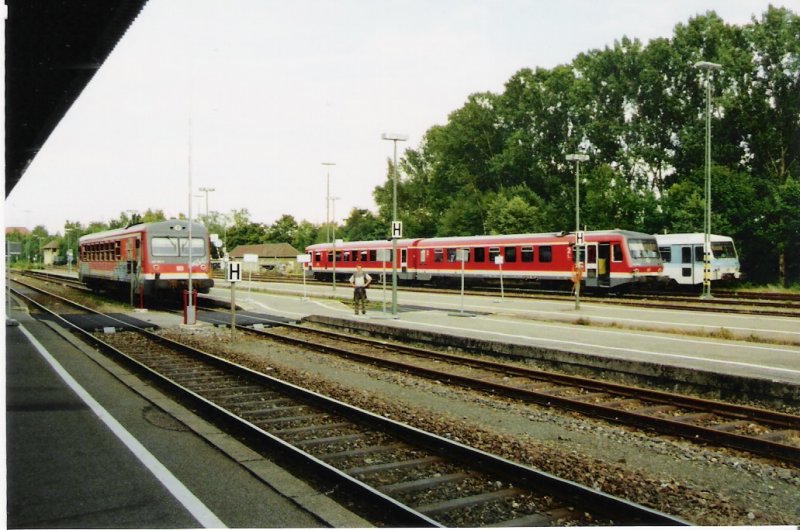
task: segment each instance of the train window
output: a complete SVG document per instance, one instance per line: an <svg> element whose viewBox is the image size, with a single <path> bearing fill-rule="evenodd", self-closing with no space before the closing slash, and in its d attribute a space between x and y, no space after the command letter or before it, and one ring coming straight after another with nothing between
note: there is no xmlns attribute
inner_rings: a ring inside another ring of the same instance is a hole
<svg viewBox="0 0 800 530"><path fill-rule="evenodd" d="M481 263L485 262L486 252L485 253L485 248L481 247L477 247L473 249L473 251L474 261L477 263Z"/></svg>
<svg viewBox="0 0 800 530"><path fill-rule="evenodd" d="M327 263L332 263L333 261L333 251L327 251Z"/></svg>
<svg viewBox="0 0 800 530"><path fill-rule="evenodd" d="M345 251L343 254L343 261L351 261L351 255L350 251Z"/></svg>
<svg viewBox="0 0 800 530"><path fill-rule="evenodd" d="M521 247L521 261L524 262L529 263L534 261L534 254L533 247Z"/></svg>
<svg viewBox="0 0 800 530"><path fill-rule="evenodd" d="M425 263L426 261L427 251L423 249L421 249L419 253L419 259L420 263Z"/></svg>
<svg viewBox="0 0 800 530"><path fill-rule="evenodd" d="M702 245L698 245L694 247L695 251L695 262L703 262L704 260L704 246Z"/></svg>
<svg viewBox="0 0 800 530"><path fill-rule="evenodd" d="M434 252L434 262L439 263L443 261L443 249L435 249Z"/></svg>
<svg viewBox="0 0 800 530"><path fill-rule="evenodd" d="M369 253L369 261L374 262L378 261L377 260L377 250L370 250Z"/></svg>
<svg viewBox="0 0 800 530"><path fill-rule="evenodd" d="M612 261L615 262L622 262L623 260L622 248L620 244L616 243L615 242L612 246Z"/></svg>
<svg viewBox="0 0 800 530"><path fill-rule="evenodd" d="M504 247L504 263L512 263L516 262L516 257L517 253L516 251L517 247L510 246L512 247Z"/></svg>
<svg viewBox="0 0 800 530"><path fill-rule="evenodd" d="M547 263L552 262L552 246L548 245L539 247L539 263Z"/></svg>
<svg viewBox="0 0 800 530"><path fill-rule="evenodd" d="M691 263L692 261L692 247L688 246L683 246L682 248L681 246L682 252L682 263Z"/></svg>
<svg viewBox="0 0 800 530"><path fill-rule="evenodd" d="M671 247L669 246L662 246L658 248L661 256L661 258L664 262L668 263L672 261L671 256Z"/></svg>
<svg viewBox="0 0 800 530"><path fill-rule="evenodd" d="M659 251L655 239L630 239L628 242L628 248L632 259L659 259Z"/></svg>
<svg viewBox="0 0 800 530"><path fill-rule="evenodd" d="M734 245L732 241L725 241L721 242L711 242L711 247L714 257L721 259L728 258L737 258L737 256Z"/></svg>
<svg viewBox="0 0 800 530"><path fill-rule="evenodd" d="M114 259L116 260L120 260L121 258L121 245L120 241L116 241L114 244Z"/></svg>
<svg viewBox="0 0 800 530"><path fill-rule="evenodd" d="M360 261L364 262L367 261L368 257L368 252L366 251L360 251Z"/></svg>
<svg viewBox="0 0 800 530"><path fill-rule="evenodd" d="M205 242L203 238L199 238L193 237L192 239L191 250L193 258L198 257L205 255ZM188 238L179 238L181 248L180 251L182 256L188 256L189 252L188 245Z"/></svg>
<svg viewBox="0 0 800 530"><path fill-rule="evenodd" d="M178 243L177 239L169 237L152 237L151 244L152 252L153 256L174 257L179 256Z"/></svg>
<svg viewBox="0 0 800 530"><path fill-rule="evenodd" d="M336 258L335 258L337 262L341 262L342 260L342 251L337 250L336 253Z"/></svg>
<svg viewBox="0 0 800 530"><path fill-rule="evenodd" d="M500 255L500 249L497 247L490 247L489 252L489 259L490 263L494 263L495 262L495 258Z"/></svg>
<svg viewBox="0 0 800 530"><path fill-rule="evenodd" d="M452 248L448 248L447 251L447 260L450 264L451 263L456 261L456 249Z"/></svg>

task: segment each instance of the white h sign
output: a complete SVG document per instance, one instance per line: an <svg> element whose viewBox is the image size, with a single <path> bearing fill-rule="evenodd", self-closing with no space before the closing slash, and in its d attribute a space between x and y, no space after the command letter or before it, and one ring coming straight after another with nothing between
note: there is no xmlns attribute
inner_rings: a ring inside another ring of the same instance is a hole
<svg viewBox="0 0 800 530"><path fill-rule="evenodd" d="M398 221L393 221L392 223L391 232L391 236L393 239L396 238L402 238L402 222Z"/></svg>
<svg viewBox="0 0 800 530"><path fill-rule="evenodd" d="M241 262L228 262L227 267L226 274L226 278L228 282L237 282L241 280Z"/></svg>

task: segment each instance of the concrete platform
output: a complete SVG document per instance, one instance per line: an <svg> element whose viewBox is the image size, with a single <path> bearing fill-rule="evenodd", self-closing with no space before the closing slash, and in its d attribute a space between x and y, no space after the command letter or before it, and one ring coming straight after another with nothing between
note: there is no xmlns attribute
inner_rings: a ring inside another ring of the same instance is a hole
<svg viewBox="0 0 800 530"><path fill-rule="evenodd" d="M368 523L186 410L104 357L81 345L67 333L17 310L11 313L21 326L6 328L6 395L7 523L9 527L129 527L150 528L237 527L365 527Z"/></svg>

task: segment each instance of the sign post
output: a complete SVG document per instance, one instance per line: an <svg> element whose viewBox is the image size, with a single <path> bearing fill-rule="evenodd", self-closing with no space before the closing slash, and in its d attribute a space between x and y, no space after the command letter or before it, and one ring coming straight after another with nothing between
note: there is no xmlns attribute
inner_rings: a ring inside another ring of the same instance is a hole
<svg viewBox="0 0 800 530"><path fill-rule="evenodd" d="M235 299L236 283L241 280L241 263L232 261L227 263L226 276L226 280L230 283L231 289L231 326L230 324L231 332L231 339L233 339L235 335L235 322L236 324L235 314L236 304Z"/></svg>
<svg viewBox="0 0 800 530"><path fill-rule="evenodd" d="M504 260L503 256L497 255L494 259L495 264L499 266L500 281L501 293L501 301L505 300L504 299L504 289L503 282L502 265Z"/></svg>
<svg viewBox="0 0 800 530"><path fill-rule="evenodd" d="M308 254L300 254L296 256L296 261L300 264L302 273L303 283L303 295L302 300L308 300L306 289L306 270L307 264L311 262L311 256Z"/></svg>
<svg viewBox="0 0 800 530"><path fill-rule="evenodd" d="M243 259L244 263L253 264L253 263L258 264L258 254L244 254ZM252 300L251 290L252 288L252 265L248 265L247 269L249 278L248 283L248 299Z"/></svg>
<svg viewBox="0 0 800 530"><path fill-rule="evenodd" d="M391 227L392 251L391 259L392 263L392 314L394 318L397 318L397 240L402 237L402 221L393 221Z"/></svg>
<svg viewBox="0 0 800 530"><path fill-rule="evenodd" d="M378 249L376 252L376 259L382 263L382 283L383 305L383 310L384 317L386 312L386 262L390 260L390 253L389 249Z"/></svg>

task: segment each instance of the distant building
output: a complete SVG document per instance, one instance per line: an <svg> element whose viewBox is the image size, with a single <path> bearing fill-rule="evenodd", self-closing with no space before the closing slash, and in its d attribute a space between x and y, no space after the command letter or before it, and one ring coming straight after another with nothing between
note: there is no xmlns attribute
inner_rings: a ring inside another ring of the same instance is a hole
<svg viewBox="0 0 800 530"><path fill-rule="evenodd" d="M297 267L296 257L302 253L287 243L270 244L239 245L230 252L230 259L241 261L244 260L245 255L257 256L257 263L244 263L244 271L257 272L268 270L273 270L277 272L287 272Z"/></svg>
<svg viewBox="0 0 800 530"><path fill-rule="evenodd" d="M48 243L42 247L43 257L43 267L51 267L53 266L58 255L60 245L58 241L55 240Z"/></svg>
<svg viewBox="0 0 800 530"><path fill-rule="evenodd" d="M26 236L31 234L30 230L24 227L6 227L5 230L5 234L8 235L15 233L18 233L23 236Z"/></svg>

